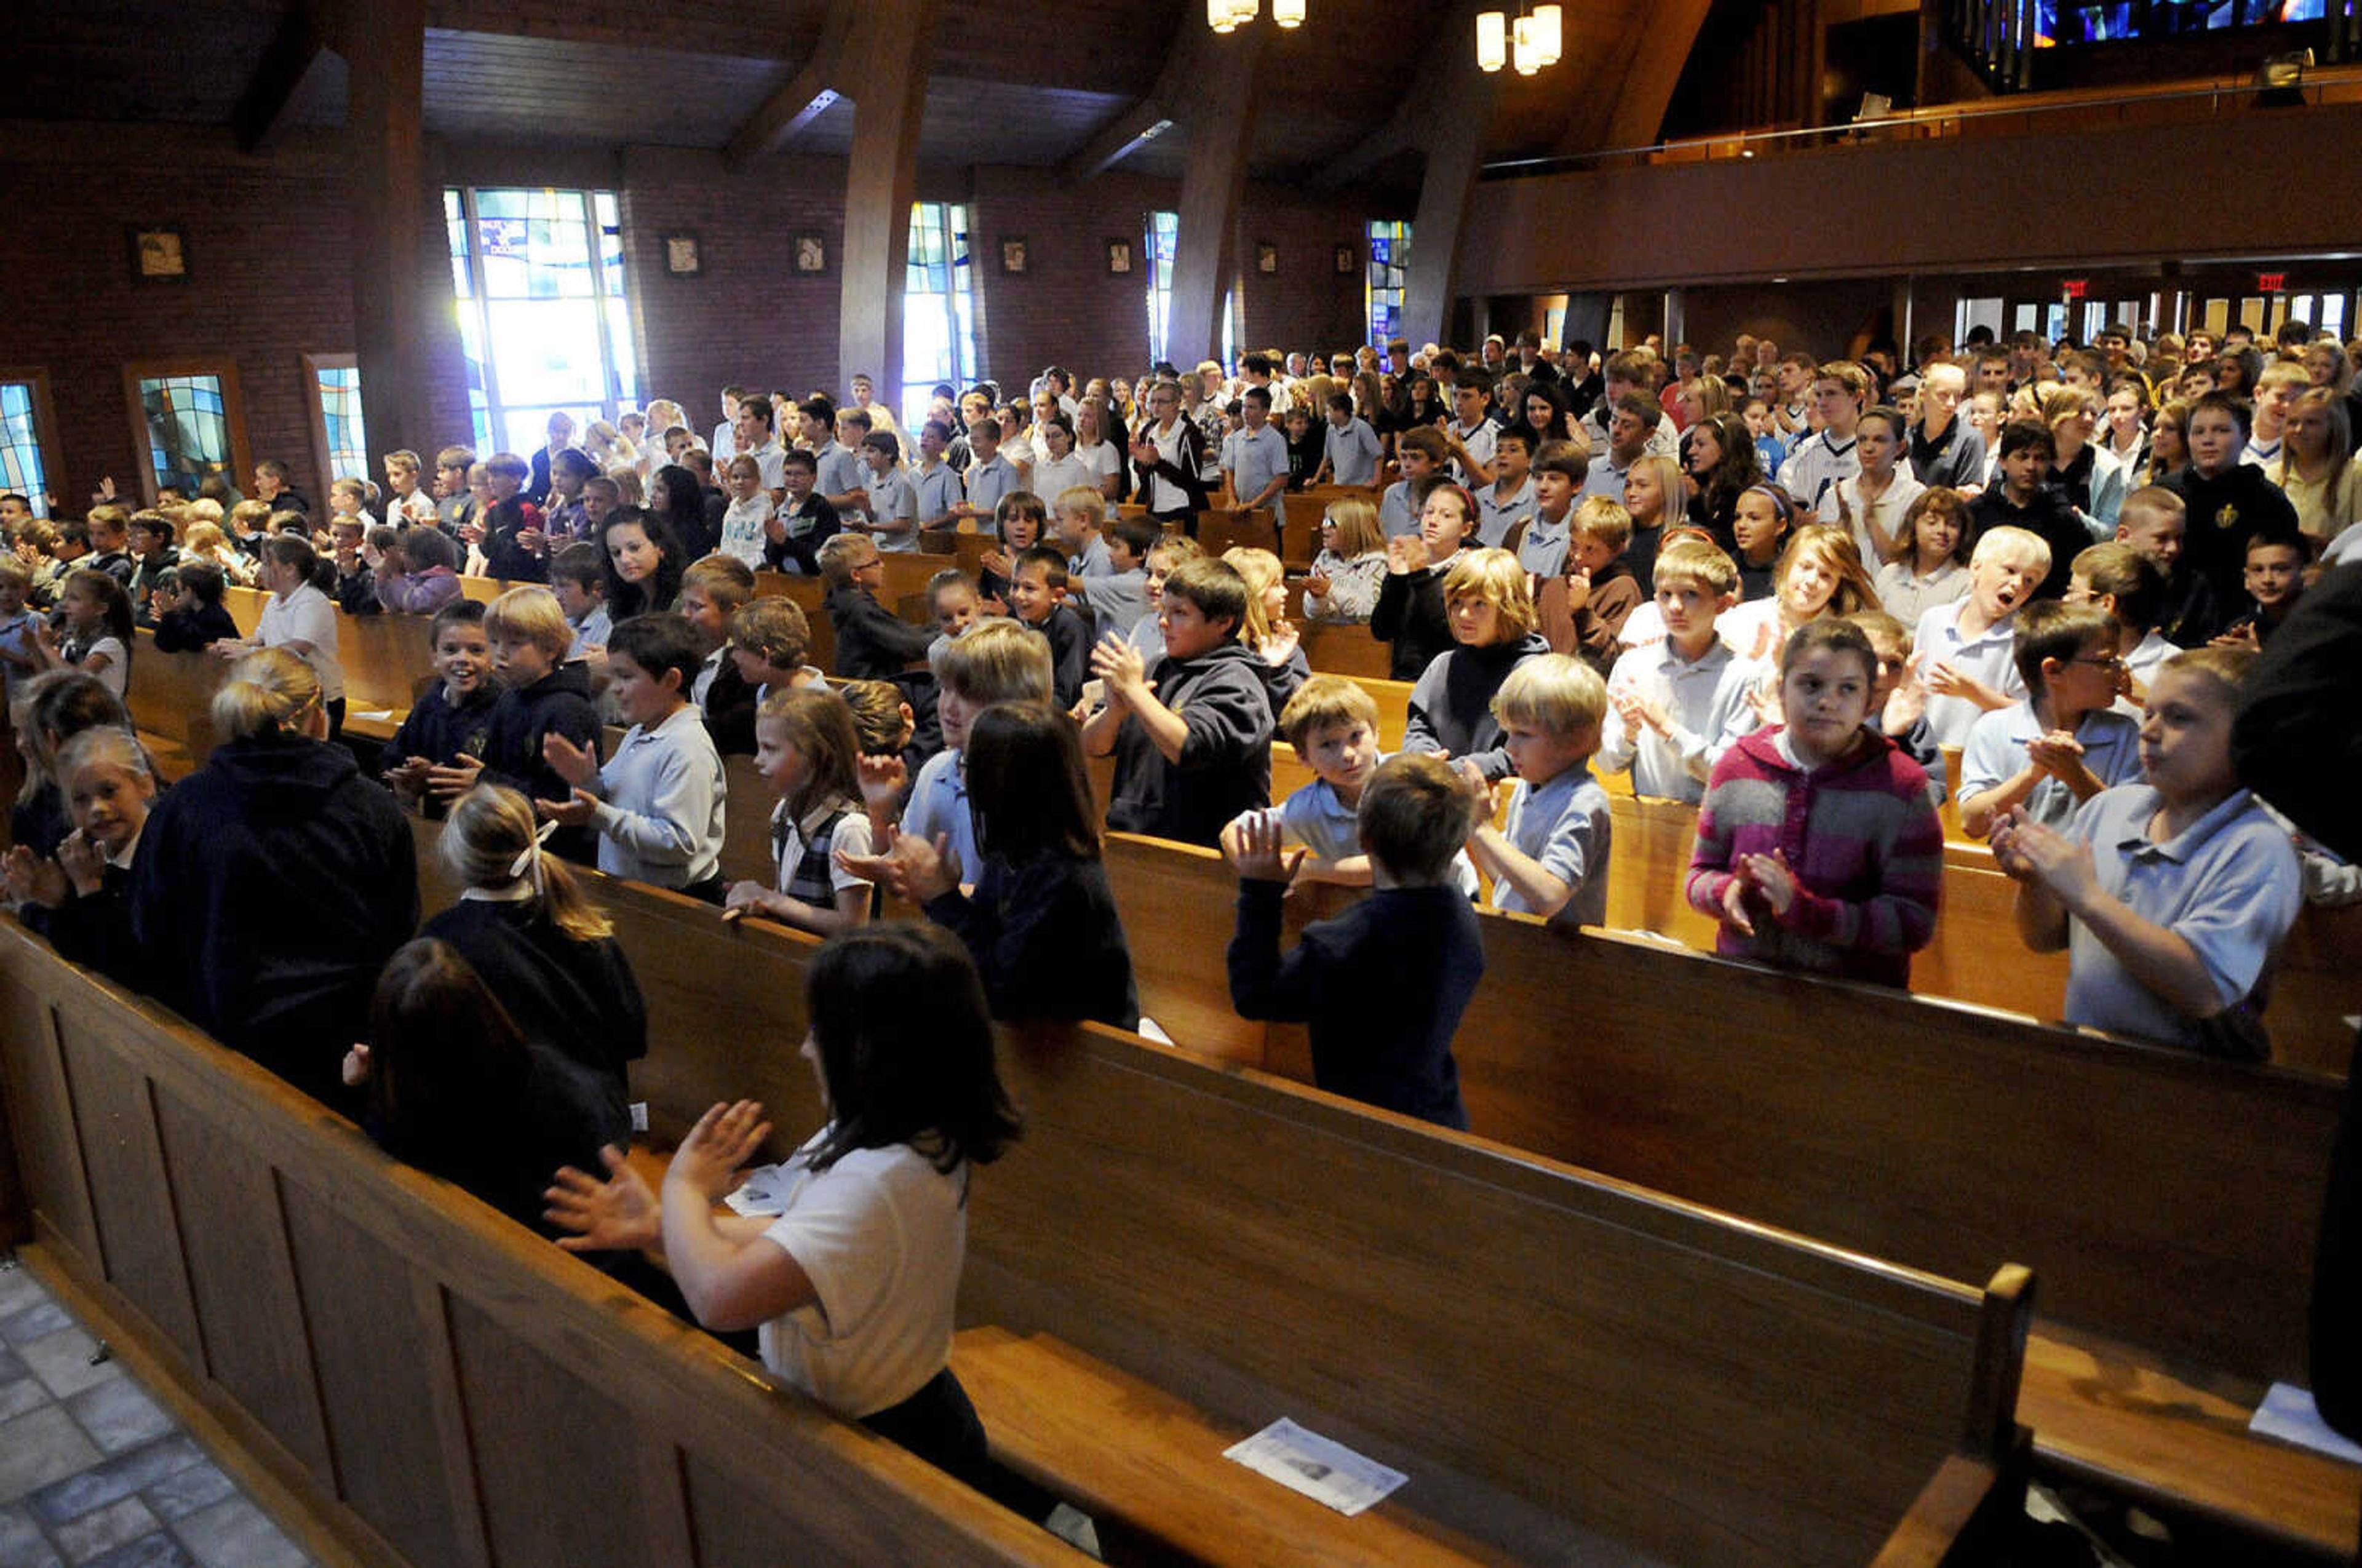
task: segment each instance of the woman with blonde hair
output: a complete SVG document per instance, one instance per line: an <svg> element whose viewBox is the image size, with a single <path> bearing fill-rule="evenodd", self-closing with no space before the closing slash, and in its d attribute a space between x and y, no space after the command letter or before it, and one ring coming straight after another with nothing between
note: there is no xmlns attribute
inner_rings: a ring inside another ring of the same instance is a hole
<svg viewBox="0 0 2362 1568"><path fill-rule="evenodd" d="M364 1035L378 971L414 930L418 914L415 851L409 824L392 792L361 773L350 750L331 744L318 675L298 656L269 647L238 659L213 700L209 717L221 741L204 766L160 797L144 828L127 896L132 935L146 958L142 986L193 1023L328 1104L341 1103L340 1065L348 1045Z"/></svg>

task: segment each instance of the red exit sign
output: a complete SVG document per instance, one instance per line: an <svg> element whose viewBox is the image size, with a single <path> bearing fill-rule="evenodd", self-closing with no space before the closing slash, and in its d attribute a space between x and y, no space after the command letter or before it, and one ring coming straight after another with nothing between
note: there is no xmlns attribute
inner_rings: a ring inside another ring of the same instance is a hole
<svg viewBox="0 0 2362 1568"><path fill-rule="evenodd" d="M2286 292L2287 274L2283 272L2259 272L2257 276L2257 288L2258 293L2269 294Z"/></svg>
<svg viewBox="0 0 2362 1568"><path fill-rule="evenodd" d="M2064 299L2070 301L2078 301L2085 298L2088 291L2088 280L2080 278L2062 280L2061 289Z"/></svg>

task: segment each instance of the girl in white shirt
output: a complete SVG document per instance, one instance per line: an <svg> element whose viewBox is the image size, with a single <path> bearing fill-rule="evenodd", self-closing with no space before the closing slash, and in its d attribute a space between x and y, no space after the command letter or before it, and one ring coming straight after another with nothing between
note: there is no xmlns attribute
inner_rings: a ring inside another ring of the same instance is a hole
<svg viewBox="0 0 2362 1568"><path fill-rule="evenodd" d="M46 668L72 668L95 677L118 699L125 698L135 614L127 591L113 576L93 568L72 571L61 591L60 602L67 635L61 646L43 617L33 619L34 650Z"/></svg>
<svg viewBox="0 0 2362 1568"><path fill-rule="evenodd" d="M1124 478L1122 454L1107 434L1107 421L1103 404L1095 398L1085 400L1076 416L1075 456L1089 471L1090 480L1109 501L1120 501Z"/></svg>
<svg viewBox="0 0 2362 1568"><path fill-rule="evenodd" d="M337 609L313 581L319 561L310 543L295 533L276 535L263 546L258 585L271 591L254 637L239 640L223 639L210 645L209 652L231 661L265 647L283 647L310 665L319 683L332 742L340 732L346 705L337 640Z"/></svg>
<svg viewBox="0 0 2362 1568"><path fill-rule="evenodd" d="M784 1382L973 1484L985 1470L984 1430L948 1364L965 1237L969 1166L992 1162L1019 1133L1019 1121L999 1080L983 985L961 942L939 927L899 922L846 931L823 944L807 972L809 1031L800 1052L813 1065L828 1121L785 1163L734 1175L772 1131L755 1102L712 1106L675 1152L658 1196L613 1147L602 1151L607 1180L568 1167L557 1173L549 1218L575 1234L559 1242L571 1251L658 1247L699 1323L720 1333L757 1328L765 1366Z"/></svg>
<svg viewBox="0 0 2362 1568"><path fill-rule="evenodd" d="M1856 437L1860 473L1838 480L1823 497L1819 509L1821 520L1849 527L1860 558L1871 570L1907 553L1910 541L1903 518L1925 488L1908 464L1896 461L1905 449L1907 426L1900 412L1882 405L1862 413Z"/></svg>
<svg viewBox="0 0 2362 1568"><path fill-rule="evenodd" d="M1076 454L1075 424L1062 412L1053 412L1036 422L1032 440L1038 454L1032 466L1026 488L1036 495L1053 499L1072 487L1100 489L1091 467Z"/></svg>

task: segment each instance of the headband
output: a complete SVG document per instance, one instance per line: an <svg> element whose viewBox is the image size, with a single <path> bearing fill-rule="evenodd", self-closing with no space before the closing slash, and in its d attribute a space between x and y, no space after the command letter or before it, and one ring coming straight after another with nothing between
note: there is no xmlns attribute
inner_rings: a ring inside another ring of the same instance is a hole
<svg viewBox="0 0 2362 1568"><path fill-rule="evenodd" d="M1783 524L1793 522L1793 504L1781 490L1766 483L1758 483L1749 487L1743 493L1762 493L1772 500Z"/></svg>

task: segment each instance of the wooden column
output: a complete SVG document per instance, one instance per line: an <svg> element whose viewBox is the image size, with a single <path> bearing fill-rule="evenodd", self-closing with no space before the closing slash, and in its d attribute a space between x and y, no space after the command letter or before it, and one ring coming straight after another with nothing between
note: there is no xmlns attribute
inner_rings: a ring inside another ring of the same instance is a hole
<svg viewBox="0 0 2362 1568"><path fill-rule="evenodd" d="M1257 107L1256 76L1272 24L1260 20L1207 46L1220 61L1188 104L1187 142L1165 342L1166 359L1185 369L1215 355L1220 347L1221 311L1226 285L1237 271L1235 237ZM1204 26L1201 15L1184 26Z"/></svg>
<svg viewBox="0 0 2362 1568"><path fill-rule="evenodd" d="M851 82L855 127L847 173L840 316L839 387L857 372L871 375L877 400L889 407L900 407L909 233L937 0L896 0L862 8L852 27L846 57L859 71Z"/></svg>
<svg viewBox="0 0 2362 1568"><path fill-rule="evenodd" d="M1440 341L1449 324L1459 244L1466 208L1482 165L1484 148L1497 93L1498 77L1484 72L1475 62L1473 4L1451 8L1431 50L1442 87L1432 98L1422 187L1412 231L1401 334L1414 346Z"/></svg>
<svg viewBox="0 0 2362 1568"><path fill-rule="evenodd" d="M356 347L372 470L384 452L405 447L429 454L450 433L435 429L428 392L430 348L452 335L434 313L448 300L429 296L424 260L429 237L443 243L436 194L427 177L423 126L425 0L363 0L345 6L337 19L336 44L349 62L348 136L353 163L353 223L350 252Z"/></svg>

